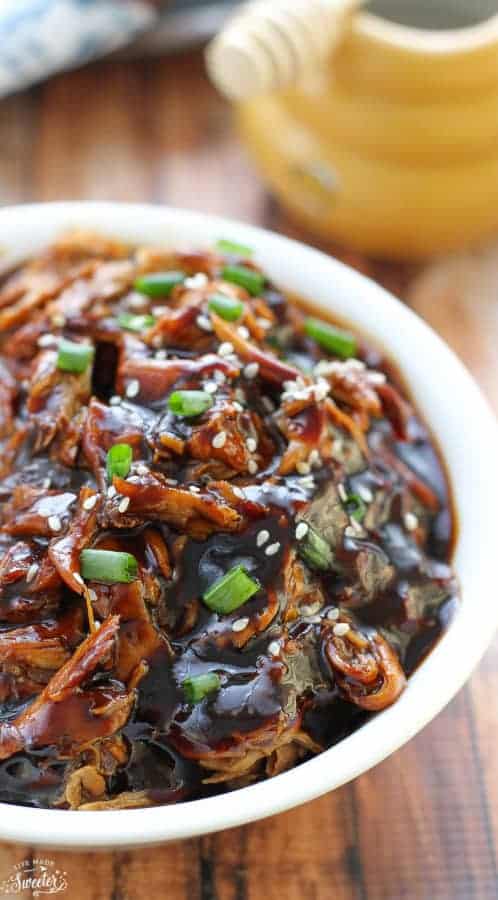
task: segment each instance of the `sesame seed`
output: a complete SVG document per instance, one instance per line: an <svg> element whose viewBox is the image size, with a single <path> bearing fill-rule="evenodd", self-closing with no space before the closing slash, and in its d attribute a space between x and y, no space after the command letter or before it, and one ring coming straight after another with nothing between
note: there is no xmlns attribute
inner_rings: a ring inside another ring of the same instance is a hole
<svg viewBox="0 0 498 900"><path fill-rule="evenodd" d="M241 488L237 486L232 486L232 490L235 495L241 499L245 499L245 495Z"/></svg>
<svg viewBox="0 0 498 900"><path fill-rule="evenodd" d="M166 478L165 481L165 483L171 486L177 486L178 484L178 480L171 478Z"/></svg>
<svg viewBox="0 0 498 900"><path fill-rule="evenodd" d="M381 385L385 383L387 379L385 373L378 372L372 371L374 372L368 372L366 377L369 383L373 385Z"/></svg>
<svg viewBox="0 0 498 900"><path fill-rule="evenodd" d="M107 496L111 499L115 497L117 492L115 487L113 486L115 485L112 485L108 488L107 492Z"/></svg>
<svg viewBox="0 0 498 900"><path fill-rule="evenodd" d="M353 538L357 536L357 534L355 528L351 525L350 525L346 527L344 531L344 535L347 537L351 537Z"/></svg>
<svg viewBox="0 0 498 900"><path fill-rule="evenodd" d="M87 594L88 598L92 604L93 603L96 602L98 598L97 595L96 591L92 589L88 589Z"/></svg>
<svg viewBox="0 0 498 900"><path fill-rule="evenodd" d="M320 465L321 463L321 457L319 452L317 449L313 449L310 454L309 457L309 461L311 465Z"/></svg>
<svg viewBox="0 0 498 900"><path fill-rule="evenodd" d="M123 497L123 498L119 503L118 507L118 511L121 513L125 513L127 510L130 504L130 498L128 497Z"/></svg>
<svg viewBox="0 0 498 900"><path fill-rule="evenodd" d="M310 464L304 461L301 461L296 464L296 470L299 474L304 475L306 475L310 473L311 469Z"/></svg>
<svg viewBox="0 0 498 900"><path fill-rule="evenodd" d="M320 615L314 614L306 617L308 622L312 624L320 624L322 620L321 619Z"/></svg>
<svg viewBox="0 0 498 900"><path fill-rule="evenodd" d="M279 542L275 542L267 547L265 551L265 555L269 557L270 557L278 553L280 549L281 545Z"/></svg>
<svg viewBox="0 0 498 900"><path fill-rule="evenodd" d="M52 315L51 320L52 324L56 327L64 327L66 320L65 316L61 313L56 313Z"/></svg>
<svg viewBox="0 0 498 900"><path fill-rule="evenodd" d="M351 527L353 528L354 532L358 535L363 535L364 532L362 527L360 523L353 517L351 517L350 520Z"/></svg>
<svg viewBox="0 0 498 900"><path fill-rule="evenodd" d="M227 435L225 431L221 431L213 437L211 443L214 449L221 449L225 444L227 439Z"/></svg>
<svg viewBox="0 0 498 900"><path fill-rule="evenodd" d="M237 332L240 337L245 340L246 340L250 337L250 333L247 327L242 325L237 328Z"/></svg>
<svg viewBox="0 0 498 900"><path fill-rule="evenodd" d="M243 372L244 376L249 379L252 379L256 377L259 371L259 364L256 362L251 362L244 367Z"/></svg>
<svg viewBox="0 0 498 900"><path fill-rule="evenodd" d="M272 641L268 646L268 652L271 656L275 656L279 655L280 651L280 645L278 641Z"/></svg>
<svg viewBox="0 0 498 900"><path fill-rule="evenodd" d="M306 617L314 614L315 608L314 610L314 606L304 605L300 606L300 611L301 615Z"/></svg>
<svg viewBox="0 0 498 900"><path fill-rule="evenodd" d="M418 520L417 516L410 512L406 512L403 518L405 528L409 531L413 531L417 529L419 524L419 520Z"/></svg>
<svg viewBox="0 0 498 900"><path fill-rule="evenodd" d="M109 404L112 406L116 406L120 404L121 404L122 400L121 396L117 395L112 395L109 400Z"/></svg>
<svg viewBox="0 0 498 900"><path fill-rule="evenodd" d="M137 310L143 309L147 305L149 301L146 297L139 294L134 294L128 298L127 302L127 306L132 309Z"/></svg>
<svg viewBox="0 0 498 900"><path fill-rule="evenodd" d="M325 380L320 380L313 388L315 399L318 401L324 400L330 392L330 385Z"/></svg>
<svg viewBox="0 0 498 900"><path fill-rule="evenodd" d="M262 547L269 539L270 537L270 533L266 530L262 530L258 532L256 539L256 543L258 547Z"/></svg>
<svg viewBox="0 0 498 900"><path fill-rule="evenodd" d="M84 581L80 573L76 572L72 572L73 577L74 581L75 581L80 585L84 585Z"/></svg>
<svg viewBox="0 0 498 900"><path fill-rule="evenodd" d="M126 396L129 398L133 398L137 396L140 390L140 384L137 379L133 379L133 380L129 382L126 388Z"/></svg>
<svg viewBox="0 0 498 900"><path fill-rule="evenodd" d="M48 525L51 531L56 532L61 531L62 525L60 517L56 515L52 515L48 517Z"/></svg>
<svg viewBox="0 0 498 900"><path fill-rule="evenodd" d="M142 475L143 476L148 474L149 473L149 469L144 465L141 464L137 465L135 470L138 475Z"/></svg>
<svg viewBox="0 0 498 900"><path fill-rule="evenodd" d="M189 488L190 492L195 493L200 493L200 488L196 485L191 485Z"/></svg>
<svg viewBox="0 0 498 900"><path fill-rule="evenodd" d="M28 569L26 575L26 582L29 583L35 578L37 573L39 569L39 567L37 563L32 563Z"/></svg>
<svg viewBox="0 0 498 900"><path fill-rule="evenodd" d="M258 325L263 329L266 330L270 329L272 327L272 323L271 321L267 319L262 317L258 317L256 320Z"/></svg>
<svg viewBox="0 0 498 900"><path fill-rule="evenodd" d="M307 534L309 530L309 525L303 521L298 523L295 532L295 536L297 540L302 540Z"/></svg>
<svg viewBox="0 0 498 900"><path fill-rule="evenodd" d="M347 501L347 496L348 496L344 486L343 483L338 483L337 487L337 491L340 499L343 503Z"/></svg>
<svg viewBox="0 0 498 900"><path fill-rule="evenodd" d="M349 632L350 628L349 624L341 622L334 625L333 630L333 635L340 637L345 635Z"/></svg>
<svg viewBox="0 0 498 900"><path fill-rule="evenodd" d="M240 413L244 411L244 407L237 401L233 401L232 405L235 410Z"/></svg>
<svg viewBox="0 0 498 900"><path fill-rule="evenodd" d="M160 306L154 306L152 309L152 313L155 317L159 318L165 314L168 310L167 306L162 305Z"/></svg>
<svg viewBox="0 0 498 900"><path fill-rule="evenodd" d="M196 319L196 323L199 328L204 331L209 332L213 332L213 326L211 321L207 316L203 314L199 314Z"/></svg>
<svg viewBox="0 0 498 900"><path fill-rule="evenodd" d="M224 357L231 355L234 351L234 348L231 342L226 341L221 343L218 348L217 352L219 356Z"/></svg>
<svg viewBox="0 0 498 900"><path fill-rule="evenodd" d="M204 273L200 272L184 280L184 286L190 289L197 289L205 287L208 283L208 276Z"/></svg>
<svg viewBox="0 0 498 900"><path fill-rule="evenodd" d="M252 437L250 437L246 440L246 444L248 451L252 453L256 451L258 444L257 440Z"/></svg>
<svg viewBox="0 0 498 900"><path fill-rule="evenodd" d="M95 619L94 622L95 631L100 629L102 624L99 620Z"/></svg>
<svg viewBox="0 0 498 900"><path fill-rule="evenodd" d="M338 619L340 612L338 608L331 608L327 613L327 619L331 621L335 621Z"/></svg>
<svg viewBox="0 0 498 900"><path fill-rule="evenodd" d="M248 462L248 466L247 466L249 473L253 475L257 473L258 469L258 465L256 461L254 459L250 459Z"/></svg>
<svg viewBox="0 0 498 900"><path fill-rule="evenodd" d="M155 359L159 360L163 360L167 359L167 351L164 349L159 349L155 354Z"/></svg>
<svg viewBox="0 0 498 900"><path fill-rule="evenodd" d="M357 491L361 499L366 503L371 503L374 499L372 491L367 486L359 484Z"/></svg>
<svg viewBox="0 0 498 900"><path fill-rule="evenodd" d="M232 626L232 630L236 632L241 632L246 628L249 623L249 617L242 617L233 622Z"/></svg>
<svg viewBox="0 0 498 900"><path fill-rule="evenodd" d="M204 391L210 394L215 394L218 389L218 386L216 382L212 381L209 381L204 384Z"/></svg>
<svg viewBox="0 0 498 900"><path fill-rule="evenodd" d="M95 506L97 501L97 497L96 495L92 495L85 499L83 503L83 509L87 511L88 511L92 510Z"/></svg>
<svg viewBox="0 0 498 900"><path fill-rule="evenodd" d="M57 338L52 334L42 334L37 341L38 346L42 348L48 347L52 346L57 343Z"/></svg>

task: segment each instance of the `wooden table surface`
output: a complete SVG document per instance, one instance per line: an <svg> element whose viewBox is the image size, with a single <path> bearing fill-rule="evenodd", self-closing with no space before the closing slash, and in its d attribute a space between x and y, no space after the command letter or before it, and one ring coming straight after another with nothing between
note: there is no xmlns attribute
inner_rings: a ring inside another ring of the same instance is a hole
<svg viewBox="0 0 498 900"><path fill-rule="evenodd" d="M0 844L0 882L9 875L15 862L46 855L68 874L69 889L61 896L77 900L132 900L164 897L170 900L311 900L486 900L498 897L497 861L498 843L498 646L496 641L475 674L446 710L416 738L378 767L339 790L287 814L221 834L154 849L108 853L43 852L27 846ZM0 103L0 202L13 203L32 200L93 199L165 202L240 218L312 241L287 221L263 187L231 128L229 111L206 82L199 54L187 54L171 60L102 64L61 77L48 84ZM421 266L379 264L333 246L330 251L385 284L425 317L452 345L475 374L493 404L498 409L498 243ZM14 896L32 897L30 889ZM489 603L496 602L490 585Z"/></svg>

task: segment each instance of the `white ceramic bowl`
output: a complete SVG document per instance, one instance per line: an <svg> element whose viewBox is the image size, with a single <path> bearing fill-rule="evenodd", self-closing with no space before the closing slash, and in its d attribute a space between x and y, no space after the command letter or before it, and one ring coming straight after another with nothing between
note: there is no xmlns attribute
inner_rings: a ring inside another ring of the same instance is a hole
<svg viewBox="0 0 498 900"><path fill-rule="evenodd" d="M498 436L495 418L465 368L435 333L406 307L369 280L335 260L295 242L251 226L192 212L149 206L110 204L56 204L5 208L0 211L0 249L7 263L36 251L66 229L75 226L96 229L125 240L179 246L208 246L223 236L254 247L256 259L280 286L295 291L348 321L385 347L400 367L421 412L439 442L450 475L460 525L455 561L463 596L462 606L443 638L410 681L400 700L339 744L289 772L238 791L167 807L121 811L89 812L42 810L0 804L0 839L26 843L79 848L139 846L198 835L250 822L288 809L342 785L371 768L409 740L447 704L468 677L491 640L498 623L498 605L493 599L496 558L496 512L498 497Z"/></svg>

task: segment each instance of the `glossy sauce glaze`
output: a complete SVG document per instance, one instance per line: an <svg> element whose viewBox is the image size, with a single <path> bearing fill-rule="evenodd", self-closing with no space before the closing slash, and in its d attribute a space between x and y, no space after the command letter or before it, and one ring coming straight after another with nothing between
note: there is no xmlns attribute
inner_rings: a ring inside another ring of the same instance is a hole
<svg viewBox="0 0 498 900"><path fill-rule="evenodd" d="M275 288L242 249L188 253L128 247L94 235L71 234L6 278L0 290L1 372L0 407L2 528L0 534L0 800L25 805L93 809L145 806L200 797L278 774L347 736L370 715L397 700L409 675L435 644L454 611L458 591L449 565L455 526L444 469L427 430L409 404L394 368L360 338L342 333L317 337L305 309ZM137 572L128 583L83 578L82 560L87 549L128 553L136 560ZM209 591L238 566L256 586L253 596L226 613L208 607ZM91 346L94 355L84 372L61 369L60 339ZM171 393L196 390L211 404L196 416L180 415L171 409ZM109 451L117 444L132 448L129 472L109 474ZM214 674L215 687L193 700L186 687ZM158 289L149 278L179 271L175 284Z"/></svg>

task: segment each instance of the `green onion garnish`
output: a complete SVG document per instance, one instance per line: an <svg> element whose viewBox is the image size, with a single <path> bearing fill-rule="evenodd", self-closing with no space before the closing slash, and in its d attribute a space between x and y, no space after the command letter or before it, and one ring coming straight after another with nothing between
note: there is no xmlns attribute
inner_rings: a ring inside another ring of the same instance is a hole
<svg viewBox="0 0 498 900"><path fill-rule="evenodd" d="M351 333L337 328L330 324L314 318L307 318L304 327L307 335L315 340L319 345L330 353L343 358L348 358L356 355L357 351L357 342L355 338Z"/></svg>
<svg viewBox="0 0 498 900"><path fill-rule="evenodd" d="M125 312L123 312L118 315L118 322L121 327L127 330L135 332L141 332L154 325L156 321L155 317L150 314L137 315Z"/></svg>
<svg viewBox="0 0 498 900"><path fill-rule="evenodd" d="M265 279L264 274L242 265L228 265L223 268L221 273L224 280L238 285L244 288L251 294L256 296L263 290Z"/></svg>
<svg viewBox="0 0 498 900"><path fill-rule="evenodd" d="M133 555L125 552L86 549L81 552L80 561L81 575L86 580L107 583L129 583L136 579L138 571L137 561Z"/></svg>
<svg viewBox="0 0 498 900"><path fill-rule="evenodd" d="M212 611L222 614L227 614L237 609L260 589L260 584L249 576L242 565L238 565L233 568L206 591L203 595L203 601Z"/></svg>
<svg viewBox="0 0 498 900"><path fill-rule="evenodd" d="M138 291L151 297L168 297L175 286L182 283L187 276L185 272L172 270L171 271L157 272L144 275L136 279L134 283L134 288Z"/></svg>
<svg viewBox="0 0 498 900"><path fill-rule="evenodd" d="M221 239L216 242L216 247L220 252L240 257L250 257L253 252L252 248L246 246L226 239Z"/></svg>
<svg viewBox="0 0 498 900"><path fill-rule="evenodd" d="M66 339L62 339L59 344L57 362L57 366L60 370L73 373L84 373L92 361L94 354L94 347L85 343L76 343Z"/></svg>
<svg viewBox="0 0 498 900"><path fill-rule="evenodd" d="M311 568L325 571L332 568L334 560L332 549L325 539L320 536L313 528L309 527L305 536L298 544L298 549L299 553L303 559Z"/></svg>
<svg viewBox="0 0 498 900"><path fill-rule="evenodd" d="M244 311L244 306L241 301L221 294L214 294L209 297L208 306L209 310L214 312L226 321L236 321L241 317Z"/></svg>
<svg viewBox="0 0 498 900"><path fill-rule="evenodd" d="M221 678L215 672L188 677L183 681L182 686L189 703L196 704L200 702L209 694L218 691L221 686Z"/></svg>
<svg viewBox="0 0 498 900"><path fill-rule="evenodd" d="M106 462L107 474L109 481L112 481L114 475L125 479L130 472L133 456L132 446L123 443L114 445L107 453Z"/></svg>
<svg viewBox="0 0 498 900"><path fill-rule="evenodd" d="M185 417L192 417L200 415L208 410L213 405L213 399L211 395L206 392L193 390L178 390L171 394L168 401L168 405L171 412L178 416Z"/></svg>
<svg viewBox="0 0 498 900"><path fill-rule="evenodd" d="M358 494L351 494L347 496L344 504L346 509L350 516L360 522L362 521L366 513L366 506L364 502Z"/></svg>

